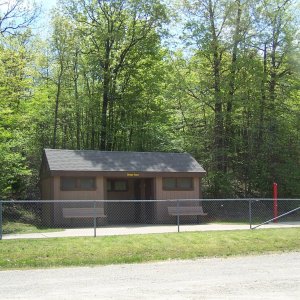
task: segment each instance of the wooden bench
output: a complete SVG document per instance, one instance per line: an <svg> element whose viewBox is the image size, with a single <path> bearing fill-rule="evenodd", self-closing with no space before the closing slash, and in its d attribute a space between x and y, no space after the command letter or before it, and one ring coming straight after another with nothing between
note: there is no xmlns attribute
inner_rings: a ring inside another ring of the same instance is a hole
<svg viewBox="0 0 300 300"><path fill-rule="evenodd" d="M63 217L66 218L105 218L106 216L104 213L104 208L63 208Z"/></svg>
<svg viewBox="0 0 300 300"><path fill-rule="evenodd" d="M203 210L202 206L180 206L178 207L168 207L168 211L169 215L174 216L206 216L207 214L208 213L204 213Z"/></svg>

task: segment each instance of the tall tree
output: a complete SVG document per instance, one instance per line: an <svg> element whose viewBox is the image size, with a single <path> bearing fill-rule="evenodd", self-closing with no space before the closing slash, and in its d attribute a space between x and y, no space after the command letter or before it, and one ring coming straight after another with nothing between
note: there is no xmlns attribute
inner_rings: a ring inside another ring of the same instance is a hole
<svg viewBox="0 0 300 300"><path fill-rule="evenodd" d="M26 46L29 42L31 36L29 26L34 20L37 15L38 11L37 7L25 1L21 0L11 1L0 2L0 170L1 174L0 185L0 199L20 197L24 196L25 183L27 178L30 173L25 155L26 143L26 136L24 130L23 123L22 104L30 98L30 91L32 87L31 77L28 73L28 66L31 56Z"/></svg>
<svg viewBox="0 0 300 300"><path fill-rule="evenodd" d="M94 57L94 63L99 66L98 75L101 80L101 114L100 143L99 148L103 150L110 150L112 147L110 139L108 135L110 125L109 116L113 114L114 106L117 95L118 80L126 69L133 67L136 62L129 61L128 58L132 52L136 50L139 45L156 34L155 30L159 28L166 20L165 7L157 0L153 1L139 0L132 0L98 1L82 0L80 1L65 1L65 8L69 15L79 24L78 29L82 38L86 41L90 48L90 55Z"/></svg>
<svg viewBox="0 0 300 300"><path fill-rule="evenodd" d="M191 46L185 55L187 63L176 70L181 76L181 81L176 83L185 93L179 95L179 109L186 127L193 141L197 133L209 147L205 149L204 143L198 144L209 153L196 151L208 164L208 184L211 195L216 197L240 194L244 195L263 194L274 180L283 180L280 166L289 164L280 149L286 148L282 130L290 127L283 124L280 116L284 115L283 107L291 109L296 87L294 79L296 69L293 65L296 48L294 24L291 9L292 1L242 1L236 0L228 1L216 0L194 1L185 1L184 9L187 14L185 41ZM292 146L298 151L287 151L294 159L300 148ZM294 136L294 130L284 133ZM192 118L196 108L198 113L197 117ZM295 114L289 117L294 120Z"/></svg>
<svg viewBox="0 0 300 300"><path fill-rule="evenodd" d="M214 119L212 137L211 150L213 157L212 162L212 166L214 173L212 180L214 188L214 195L219 197L222 187L222 178L226 173L228 168L227 153L228 141L233 138L229 136L232 132L231 119L233 98L235 90L235 85L237 54L241 33L240 25L241 21L241 5L239 1L206 0L204 1L189 1L186 6L186 10L190 16L186 27L189 31L188 39L198 48L198 55L202 61L206 61L205 67L208 81L201 87L199 86L195 88L202 94L201 98L207 94L211 100L209 106L213 111ZM226 94L224 87L226 83L226 78L225 73L228 68L230 69L229 83L230 89ZM227 57L230 52L232 57L231 62L231 66L229 66ZM233 33L229 30L234 27ZM234 19L234 24L232 25L232 19ZM230 39L234 42L229 43ZM199 94L197 91L194 95Z"/></svg>
<svg viewBox="0 0 300 300"><path fill-rule="evenodd" d="M27 77L26 68L29 56L23 44L23 38L28 38L19 36L15 38L10 37L5 40L5 46L1 43L4 39L0 39L0 170L1 174L0 185L0 198L15 197L15 193L22 189L23 178L30 173L27 167L23 149L26 146L22 123L22 102L26 100L29 96L28 90L31 86L30 80Z"/></svg>
<svg viewBox="0 0 300 300"><path fill-rule="evenodd" d="M296 87L294 84L286 84L293 82L294 76L298 76L298 72L293 64L295 54L299 49L295 40L297 30L294 25L293 12L295 2L291 0L277 0L275 1L262 1L257 8L256 24L258 35L258 39L255 44L262 54L263 59L262 68L259 125L258 140L261 153L261 161L266 163L265 169L269 180L281 181L282 177L280 169L280 162L287 161L287 157L282 157L282 149L286 147L282 137L282 129L288 126L283 125L280 117L290 105L293 93ZM288 117L293 119L293 114Z"/></svg>

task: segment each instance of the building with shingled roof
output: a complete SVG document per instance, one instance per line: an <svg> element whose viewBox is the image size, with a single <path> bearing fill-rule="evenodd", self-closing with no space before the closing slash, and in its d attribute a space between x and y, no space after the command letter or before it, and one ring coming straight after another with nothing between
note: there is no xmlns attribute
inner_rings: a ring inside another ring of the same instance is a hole
<svg viewBox="0 0 300 300"><path fill-rule="evenodd" d="M49 225L76 225L76 221L64 218L63 207L91 207L94 200L106 200L95 204L104 209L106 217L97 221L101 224L168 223L175 220L168 213L167 207L169 205L167 201L157 202L152 202L149 200L196 199L201 198L201 180L206 172L198 162L188 153L136 152L79 150L44 149L40 174L41 200L62 200L43 205L43 221ZM90 220L80 220L79 226L84 221L88 224ZM69 200L83 200L79 202L73 202Z"/></svg>

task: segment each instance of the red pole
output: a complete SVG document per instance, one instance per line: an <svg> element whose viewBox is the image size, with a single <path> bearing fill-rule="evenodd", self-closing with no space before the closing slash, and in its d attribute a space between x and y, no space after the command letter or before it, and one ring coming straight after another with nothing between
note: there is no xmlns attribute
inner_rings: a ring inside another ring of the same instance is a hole
<svg viewBox="0 0 300 300"><path fill-rule="evenodd" d="M277 187L277 183L274 182L273 185L273 201L274 207L273 205L274 214L274 218L276 218L277 218L278 214L278 203L277 198L278 192ZM275 219L274 222L274 223L278 223L278 219Z"/></svg>

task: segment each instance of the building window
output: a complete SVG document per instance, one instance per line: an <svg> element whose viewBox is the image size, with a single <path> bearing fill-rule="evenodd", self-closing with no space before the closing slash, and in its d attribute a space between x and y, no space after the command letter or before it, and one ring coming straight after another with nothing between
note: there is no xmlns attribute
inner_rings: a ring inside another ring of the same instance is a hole
<svg viewBox="0 0 300 300"><path fill-rule="evenodd" d="M163 178L163 189L166 190L175 190L177 185L177 183L175 182L177 182L176 178Z"/></svg>
<svg viewBox="0 0 300 300"><path fill-rule="evenodd" d="M96 178L94 177L61 177L60 184L61 190L64 191L78 191L83 190L81 191L90 190L95 190L96 188Z"/></svg>
<svg viewBox="0 0 300 300"><path fill-rule="evenodd" d="M94 190L96 186L95 182L95 178L91 177L82 177L84 178L80 178L79 183L79 185L80 189L85 190Z"/></svg>
<svg viewBox="0 0 300 300"><path fill-rule="evenodd" d="M163 179L163 190L193 190L193 178L191 177L179 177L181 178L172 177L166 178L168 177L164 178Z"/></svg>
<svg viewBox="0 0 300 300"><path fill-rule="evenodd" d="M108 179L107 182L107 191L110 192L123 192L128 191L128 182L127 180L115 179Z"/></svg>

